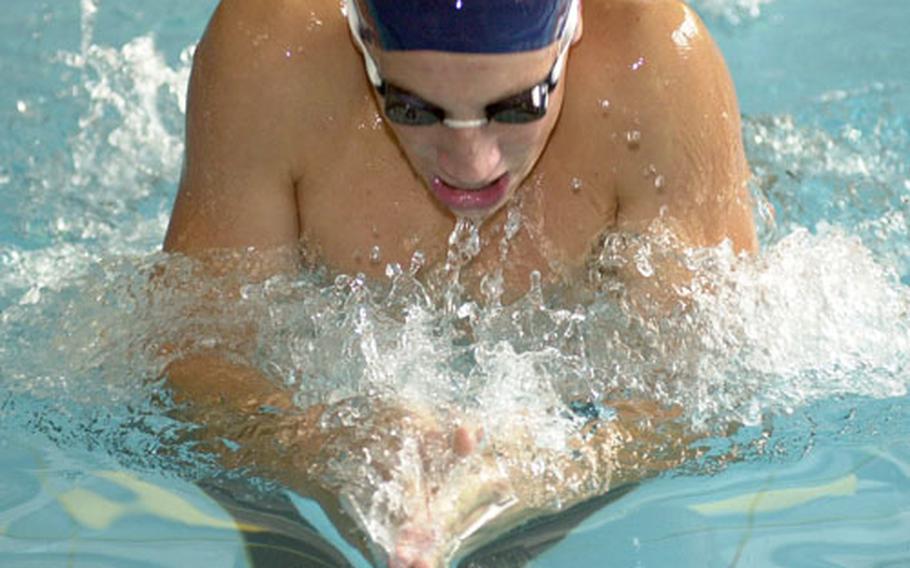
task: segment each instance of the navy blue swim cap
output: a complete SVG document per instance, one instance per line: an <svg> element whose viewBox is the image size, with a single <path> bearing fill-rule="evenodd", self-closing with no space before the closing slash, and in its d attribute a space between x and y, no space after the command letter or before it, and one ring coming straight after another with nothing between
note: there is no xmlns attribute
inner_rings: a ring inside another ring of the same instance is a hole
<svg viewBox="0 0 910 568"><path fill-rule="evenodd" d="M360 36L365 43L371 43L385 50L395 51L428 50L467 53L510 53L540 49L554 43L563 31L573 4L572 0L353 0L360 17Z"/></svg>

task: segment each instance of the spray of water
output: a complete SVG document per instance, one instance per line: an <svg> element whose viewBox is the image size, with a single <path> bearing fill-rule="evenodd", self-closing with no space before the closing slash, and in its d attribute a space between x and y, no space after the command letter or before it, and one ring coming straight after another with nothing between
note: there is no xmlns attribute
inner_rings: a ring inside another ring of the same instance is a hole
<svg viewBox="0 0 910 568"><path fill-rule="evenodd" d="M697 9L708 16L721 19L733 26L739 26L757 19L761 17L764 6L771 4L774 0L695 0L691 4Z"/></svg>
<svg viewBox="0 0 910 568"><path fill-rule="evenodd" d="M482 502L505 507L516 494L543 511L604 491L619 477L646 475L684 455L690 439L749 432L826 401L907 397L910 355L906 165L908 127L892 115L856 116L849 96L818 101L840 123L835 129L787 115L746 120L746 140L764 220L762 254L740 257L727 248L679 251L668 233L606 235L593 255L584 304L544 288L536 279L524 299L502 305L502 274L487 274L480 299L467 296L458 278L480 247L476 223L461 219L454 225L442 278L430 278L419 254L409 267L388 266L386 281L370 282L358 275L329 276L318 270L251 284L231 275L201 283L193 261L156 254L180 165L183 98L192 46L172 69L147 35L118 48L97 45L93 38L97 2L82 0L83 39L79 53L61 54L56 61L75 72L79 129L67 135L68 158L62 165L38 160L26 187L34 205L17 213L32 226L29 246L0 245L0 402L6 427L40 431L61 443L97 447L132 465L166 468L200 462L181 422L168 417L171 406L161 379L168 362L196 348L219 350L293 392L300 408L324 408L318 422L327 444L307 475L342 495L346 509L380 547L390 548L412 521L463 519L437 530L470 538L472 506ZM631 265L644 280L661 281L669 264L687 273L687 280L669 279L679 301L670 306L635 303L614 273ZM450 445L425 437L427 431L444 432L467 423L486 432L481 450L467 460L455 460ZM524 222L517 208L511 212L499 251L504 265L509 260L509 241ZM722 5L742 16L756 17L763 2ZM253 340L238 342L224 329L255 328ZM887 89L859 95L887 106ZM471 483L489 489L489 494L471 494ZM181 475L208 475L192 468ZM628 423L625 437L614 427Z"/></svg>

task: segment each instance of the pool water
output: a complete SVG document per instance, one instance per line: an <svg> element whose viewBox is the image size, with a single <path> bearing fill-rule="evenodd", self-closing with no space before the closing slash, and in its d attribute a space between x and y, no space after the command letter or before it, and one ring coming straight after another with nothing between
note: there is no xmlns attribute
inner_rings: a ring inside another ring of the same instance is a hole
<svg viewBox="0 0 910 568"><path fill-rule="evenodd" d="M693 253L692 313L642 326L602 298L581 308L529 298L504 309L463 302L454 317L429 307L408 275L392 273L392 285L370 290L355 278L327 283L319 274L243 288L243 302L221 315L256 319L262 333L253 361L288 386L300 385L300 403L334 402L378 388L441 404L464 404L462 384L471 384L471 399L489 416L511 416L519 406L547 444L558 446L571 424L546 408L558 397L618 387L687 408L684 421L710 435L708 456L641 484L583 521L570 535L532 560L532 566L910 566L910 59L910 4L888 0L702 0L694 3L725 53L740 96L763 250L757 259L739 259L723 249ZM81 0L49 3L7 0L0 21L0 118L5 134L0 140L0 558L1 566L249 566L239 528L197 485L223 473L217 463L188 442L188 426L169 416L159 378L166 362L159 355L187 298L148 289L150 278L167 260L159 252L181 167L184 96L193 47L216 2ZM302 514L357 567L370 564L340 539L315 504L290 496ZM539 408L501 385L520 385L541 400ZM460 331L467 321L473 329L470 346ZM731 435L723 427L732 421L743 425Z"/></svg>

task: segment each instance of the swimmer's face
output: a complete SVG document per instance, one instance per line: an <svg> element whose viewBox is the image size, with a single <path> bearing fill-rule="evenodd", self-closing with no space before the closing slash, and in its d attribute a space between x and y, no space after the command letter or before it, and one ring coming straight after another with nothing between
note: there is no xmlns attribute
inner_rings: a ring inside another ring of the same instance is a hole
<svg viewBox="0 0 910 568"><path fill-rule="evenodd" d="M491 215L512 197L519 186L527 177L544 149L557 120L561 106L564 80L550 96L547 114L539 120L522 124L503 124L493 121L482 126L451 128L440 123L424 126L408 126L394 123L386 117L386 123L393 131L414 170L439 201L455 214L482 218ZM484 55L422 51L377 52L382 79L444 110L448 119L466 121L484 118L487 106L539 83L547 77L557 57L556 46L535 51L507 54Z"/></svg>

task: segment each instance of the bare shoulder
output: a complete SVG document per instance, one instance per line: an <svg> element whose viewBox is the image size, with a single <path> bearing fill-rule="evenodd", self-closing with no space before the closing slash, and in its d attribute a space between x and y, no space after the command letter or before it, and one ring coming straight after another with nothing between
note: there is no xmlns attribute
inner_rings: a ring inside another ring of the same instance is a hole
<svg viewBox="0 0 910 568"><path fill-rule="evenodd" d="M689 243L709 246L731 237L739 249L754 249L754 232L746 183L749 175L743 148L739 107L733 83L722 55L706 27L692 8L677 0L588 0L585 4L584 37L578 49L588 87L603 92L611 107L598 132L604 152L621 153L617 187L619 207L617 217L619 225L642 226L665 211L678 221Z"/></svg>
<svg viewBox="0 0 910 568"><path fill-rule="evenodd" d="M353 102L358 69L339 4L332 0L223 0L216 10L195 53L187 107L186 153L183 176L165 244L166 250L192 251L204 249L293 244L300 238L296 187L305 170L305 157L319 142L321 122L334 114L344 116L344 105Z"/></svg>
<svg viewBox="0 0 910 568"><path fill-rule="evenodd" d="M661 33L669 29L676 29L683 20L690 17L697 17L694 10L685 2L681 0L587 0L583 3L586 18L593 18L597 20L607 20L620 27L628 34L647 34L655 32ZM700 20L696 23L701 24Z"/></svg>
<svg viewBox="0 0 910 568"><path fill-rule="evenodd" d="M231 51L237 50L241 53L256 57L268 57L275 54L287 56L284 48L291 48L291 59L296 55L313 55L312 50L324 49L331 46L333 42L345 41L347 36L346 26L340 4L337 0L221 0L206 30L205 39L219 48Z"/></svg>
<svg viewBox="0 0 910 568"><path fill-rule="evenodd" d="M222 0L211 20L197 54L197 67L200 75L206 76L206 70L213 80L229 82L232 87L253 92L257 101L281 103L279 107L302 106L312 101L337 100L337 81L334 88L320 78L336 77L342 59L354 59L354 53L349 47L346 26L338 0Z"/></svg>
<svg viewBox="0 0 910 568"><path fill-rule="evenodd" d="M706 27L695 11L685 3L678 0L588 0L585 4L585 34L581 46L590 59L622 65L629 73L622 73L628 87L641 83L650 93L659 94L667 89L655 89L650 80L659 75L660 79L717 80L718 73L728 80L723 58ZM709 76L702 76L705 71L710 71ZM640 76L642 81L633 81Z"/></svg>

